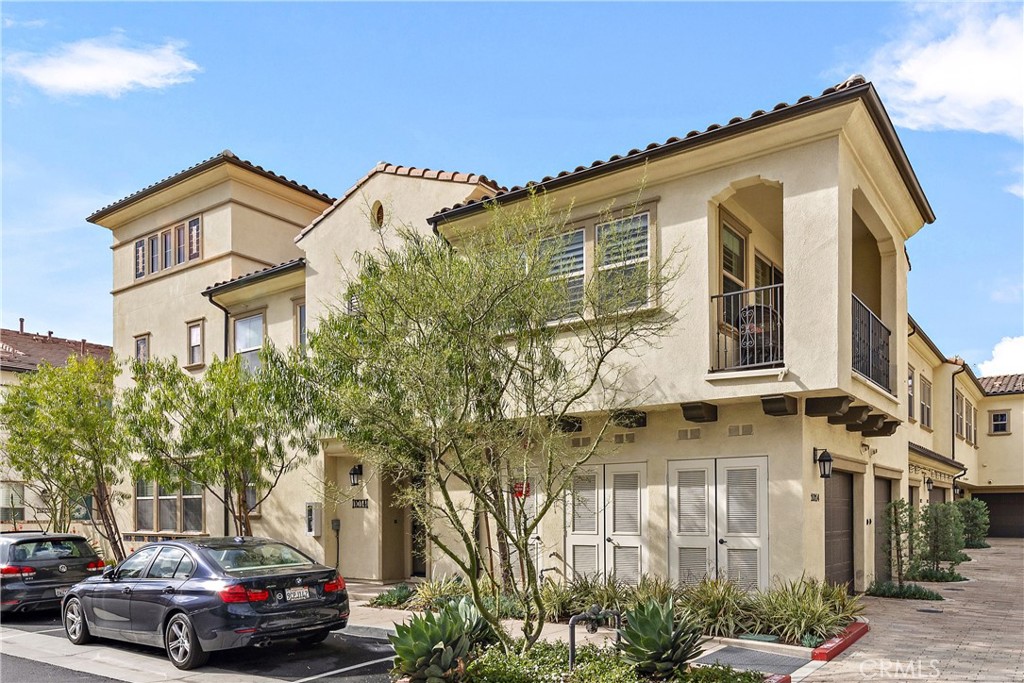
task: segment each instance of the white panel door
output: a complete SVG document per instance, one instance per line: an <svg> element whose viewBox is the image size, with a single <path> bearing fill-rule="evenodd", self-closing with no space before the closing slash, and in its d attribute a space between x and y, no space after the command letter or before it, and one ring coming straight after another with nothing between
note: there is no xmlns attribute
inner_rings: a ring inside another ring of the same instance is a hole
<svg viewBox="0 0 1024 683"><path fill-rule="evenodd" d="M642 464L596 465L582 469L576 475L566 503L566 561L572 573L578 575L597 575L614 574L624 582L635 583L641 574L647 570L647 546L646 542L647 514L646 465Z"/></svg>
<svg viewBox="0 0 1024 683"><path fill-rule="evenodd" d="M743 457L678 461L669 463L668 476L669 518L669 564L670 578L685 583L693 583L706 576L725 576L745 588L766 587L768 583L767 482L767 457Z"/></svg>
<svg viewBox="0 0 1024 683"><path fill-rule="evenodd" d="M717 537L716 530L716 469L714 459L704 459L669 464L669 530L671 541L669 545L669 578L682 583L696 583L708 575L714 576L716 572Z"/></svg>

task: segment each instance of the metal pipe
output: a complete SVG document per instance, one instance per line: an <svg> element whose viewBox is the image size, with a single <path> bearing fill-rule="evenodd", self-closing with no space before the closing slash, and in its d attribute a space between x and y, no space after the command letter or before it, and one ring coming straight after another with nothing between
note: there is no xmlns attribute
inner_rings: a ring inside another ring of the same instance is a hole
<svg viewBox="0 0 1024 683"><path fill-rule="evenodd" d="M214 300L212 293L204 292L203 294L213 306L219 309L224 313L223 332L223 359L228 359L229 345L230 314L229 310ZM226 482L223 491L224 508L223 511L223 535L228 537L230 518L229 520L228 496L231 495Z"/></svg>

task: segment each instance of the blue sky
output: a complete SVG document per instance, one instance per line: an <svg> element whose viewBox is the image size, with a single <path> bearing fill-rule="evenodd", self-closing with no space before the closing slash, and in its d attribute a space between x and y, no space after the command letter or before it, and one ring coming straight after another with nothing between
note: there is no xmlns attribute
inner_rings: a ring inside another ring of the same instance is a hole
<svg viewBox="0 0 1024 683"><path fill-rule="evenodd" d="M911 240L910 311L946 353L961 355L987 374L1024 371L1024 211L1022 207L1022 131L1024 127L1024 27L1020 4L761 3L599 4L4 3L2 14L3 87L2 94L2 324L13 329L24 316L28 330L111 341L110 234L83 219L95 209L228 148L243 157L336 197L378 161L482 173L510 186L798 98L861 72L876 83L938 218Z"/></svg>

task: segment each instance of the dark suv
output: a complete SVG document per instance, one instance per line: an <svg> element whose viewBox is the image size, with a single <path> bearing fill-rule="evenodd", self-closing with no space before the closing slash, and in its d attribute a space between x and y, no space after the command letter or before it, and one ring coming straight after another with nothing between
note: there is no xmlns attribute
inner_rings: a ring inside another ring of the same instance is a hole
<svg viewBox="0 0 1024 683"><path fill-rule="evenodd" d="M0 612L27 611L45 608L57 608L70 587L87 578L102 572L105 564L83 536L68 534L53 534L36 531L0 533Z"/></svg>

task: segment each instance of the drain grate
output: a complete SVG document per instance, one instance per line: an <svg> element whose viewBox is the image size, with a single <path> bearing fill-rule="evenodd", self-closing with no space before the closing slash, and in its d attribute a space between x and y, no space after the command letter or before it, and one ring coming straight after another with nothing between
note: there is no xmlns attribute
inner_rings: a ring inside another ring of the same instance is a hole
<svg viewBox="0 0 1024 683"><path fill-rule="evenodd" d="M946 588L943 590L950 591L955 591L962 592L966 590L962 588L948 587L950 588Z"/></svg>
<svg viewBox="0 0 1024 683"><path fill-rule="evenodd" d="M708 665L717 663L729 666L741 670L751 670L769 674L790 674L799 669L807 663L806 659L732 646L728 646L697 659L693 663Z"/></svg>
<svg viewBox="0 0 1024 683"><path fill-rule="evenodd" d="M940 614L943 613L943 609L939 608L927 607L925 608L919 608L915 611L926 613L936 613Z"/></svg>

